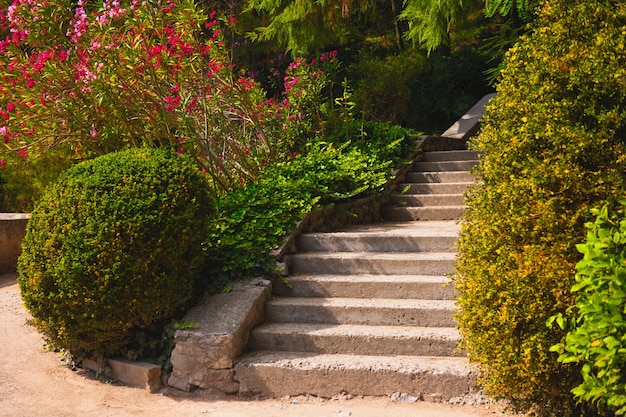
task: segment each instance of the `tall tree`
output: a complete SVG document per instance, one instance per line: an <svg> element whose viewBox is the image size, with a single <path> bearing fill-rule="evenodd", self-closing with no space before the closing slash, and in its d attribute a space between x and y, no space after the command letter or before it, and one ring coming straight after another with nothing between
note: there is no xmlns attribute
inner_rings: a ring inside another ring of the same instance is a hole
<svg viewBox="0 0 626 417"><path fill-rule="evenodd" d="M277 41L288 51L295 55L321 49L328 44L343 40L348 32L345 21L355 7L352 0L300 0L296 1L282 0L248 0L247 10L258 13L268 19L268 25L257 28L252 37L261 41L273 40ZM359 0L362 7L367 7L367 1Z"/></svg>
<svg viewBox="0 0 626 417"><path fill-rule="evenodd" d="M409 29L405 34L406 38L415 42L431 51L443 46L449 46L450 40L449 34L451 26L462 18L463 12L467 9L462 0L405 0L404 5L404 9L400 15L401 19L406 20L409 24Z"/></svg>
<svg viewBox="0 0 626 417"><path fill-rule="evenodd" d="M259 40L269 40L276 41L294 55L321 49L326 45L344 42L362 32L353 30L355 20L365 17L366 21L372 22L372 16L392 15L391 24L387 29L393 31L397 46L401 49L404 38L430 51L449 46L451 28L469 14L482 9L487 16L499 15L525 22L532 18L534 9L540 0L404 0L401 9L395 0L380 1L372 0L247 0L247 10L257 13L266 20L266 24L257 28L252 37Z"/></svg>

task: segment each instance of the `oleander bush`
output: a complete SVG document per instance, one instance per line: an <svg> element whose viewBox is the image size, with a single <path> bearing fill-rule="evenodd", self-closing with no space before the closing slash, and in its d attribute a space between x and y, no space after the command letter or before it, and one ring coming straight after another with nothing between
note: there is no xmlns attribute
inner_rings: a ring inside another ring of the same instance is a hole
<svg viewBox="0 0 626 417"><path fill-rule="evenodd" d="M233 67L224 33L237 22L235 18L226 19L214 13L206 14L191 0L125 0L117 1L49 0L35 6L28 0L0 0L0 168L7 183L3 190L24 202L18 204L28 211L48 184L72 164L114 151L141 146L174 147L192 156L212 178L215 186L225 189L236 187L240 181L253 179L268 161L282 160L284 154L290 155L291 144L284 132L284 124L291 114L289 103L269 101L260 86Z"/></svg>
<svg viewBox="0 0 626 417"><path fill-rule="evenodd" d="M466 213L463 220L455 282L459 292L457 319L470 360L482 368L482 383L491 394L508 399L520 410L531 410L540 415L573 415L598 412L587 402L577 403L570 391L581 383L581 364L557 362L558 354L550 351L551 346L561 341L565 333L556 326L546 327L547 319L560 313L565 316L576 301L570 290L575 281L575 266L581 257L575 246L586 238L584 224L590 220L590 208L606 205L612 211L626 193L626 50L626 4L621 1L552 0L543 3L535 29L509 51L497 90L498 95L488 106L481 133L471 141L470 147L483 151L477 173L481 184L469 192Z"/></svg>
<svg viewBox="0 0 626 417"><path fill-rule="evenodd" d="M50 187L32 211L18 264L20 288L25 305L32 315L34 324L54 348L62 349L78 356L86 354L98 356L119 354L130 345L135 349L147 333L153 332L155 324L164 324L183 311L193 297L199 271L204 261L203 243L214 207L206 178L191 159L166 149L135 148L102 156L70 168Z"/></svg>

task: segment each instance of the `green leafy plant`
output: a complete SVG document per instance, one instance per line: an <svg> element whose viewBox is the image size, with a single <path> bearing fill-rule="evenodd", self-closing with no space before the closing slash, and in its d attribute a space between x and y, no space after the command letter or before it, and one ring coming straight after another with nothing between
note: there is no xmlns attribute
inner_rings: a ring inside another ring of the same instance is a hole
<svg viewBox="0 0 626 417"><path fill-rule="evenodd" d="M608 207L591 210L596 217L595 221L586 224L588 230L586 242L576 246L583 257L576 265L577 272L576 281L571 290L576 296L575 305L568 314L571 326L563 342L553 346L551 350L560 353L558 360L562 363L581 363L583 382L571 391L579 400L595 404L598 408L613 412L618 416L626 415L626 378L624 371L626 364L626 222L623 208L626 202L622 200L622 208L617 215L609 216ZM554 320L560 321L561 328L566 328L563 316L559 315L549 320L548 325Z"/></svg>
<svg viewBox="0 0 626 417"><path fill-rule="evenodd" d="M624 66L626 37L623 27L626 11L622 4L610 1L554 0L543 4L535 30L509 51L497 90L498 94L488 106L480 134L469 145L483 153L477 172L480 184L468 194L466 212L463 219L455 283L458 290L458 323L470 360L482 368L482 383L491 394L508 399L517 409L534 411L538 415L571 415L592 412L588 403L576 403L570 391L581 383L580 364L559 362L549 348L562 340L565 331L545 326L546 319L560 313L565 316L576 300L571 290L580 256L575 244L584 240L584 224L590 220L590 208L607 205L611 211L626 194L626 139L626 70Z"/></svg>
<svg viewBox="0 0 626 417"><path fill-rule="evenodd" d="M206 237L208 222L214 210L207 181L192 160L165 149L137 148L106 155L77 165L67 171L50 187L32 212L18 265L20 288L25 305L32 315L35 326L54 347L66 350L76 355L89 354L97 356L119 354L130 345L136 351L142 337L168 322L185 308L194 295L198 273L204 261L203 241Z"/></svg>
<svg viewBox="0 0 626 417"><path fill-rule="evenodd" d="M377 156L358 149L343 150L325 142L311 144L308 153L297 155L292 161L275 163L266 166L258 180L225 195L219 200L219 209L207 241L207 275L219 277L220 286L229 281L276 273L276 261L268 255L271 250L279 248L283 243L286 236L294 230L299 220L312 209L344 201L360 195L380 192L391 174L391 161L380 161Z"/></svg>
<svg viewBox="0 0 626 417"><path fill-rule="evenodd" d="M345 147L348 149L359 149L362 153L373 156L384 165L388 164L391 160L392 167L397 167L404 162L411 152L415 151L415 147L417 140L421 133L411 129L385 122L377 122L355 119L348 121L327 136L327 140L333 144L337 148Z"/></svg>

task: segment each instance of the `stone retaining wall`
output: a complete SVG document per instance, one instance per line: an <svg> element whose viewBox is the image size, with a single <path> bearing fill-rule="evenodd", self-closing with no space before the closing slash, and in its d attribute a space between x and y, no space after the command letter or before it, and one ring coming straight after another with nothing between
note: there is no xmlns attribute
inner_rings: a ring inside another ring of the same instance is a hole
<svg viewBox="0 0 626 417"><path fill-rule="evenodd" d="M25 213L0 213L0 274L11 273L16 271L18 258L21 253L21 244L25 235L26 227L30 215Z"/></svg>

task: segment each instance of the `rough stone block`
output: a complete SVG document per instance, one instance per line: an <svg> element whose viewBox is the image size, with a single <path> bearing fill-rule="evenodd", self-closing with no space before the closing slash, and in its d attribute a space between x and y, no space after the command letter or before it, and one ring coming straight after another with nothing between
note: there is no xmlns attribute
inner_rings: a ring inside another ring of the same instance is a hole
<svg viewBox="0 0 626 417"><path fill-rule="evenodd" d="M152 393L159 392L161 381L161 367L150 363L130 361L122 359L109 359L110 370L109 375L114 378L128 385L135 387L147 389Z"/></svg>
<svg viewBox="0 0 626 417"><path fill-rule="evenodd" d="M131 361L123 359L107 359L108 369L105 376L113 378L127 385L138 388L146 389L153 393L159 392L161 384L161 367L157 365L138 361ZM91 359L84 359L82 363L83 367L97 372L97 364L95 360Z"/></svg>
<svg viewBox="0 0 626 417"><path fill-rule="evenodd" d="M252 284L235 286L231 292L205 297L200 304L189 311L183 320L195 323L195 328L177 330L175 334L176 345L171 357L173 370L168 382L169 385L189 392L196 387L220 389L225 392L235 392L239 385L233 380L231 370L234 360L244 351L251 329L263 320L264 306L271 293L269 281L258 280Z"/></svg>

